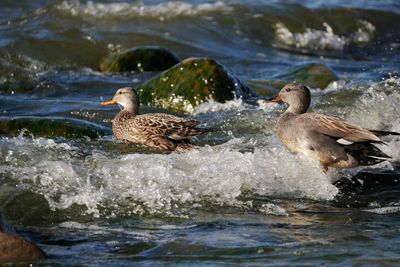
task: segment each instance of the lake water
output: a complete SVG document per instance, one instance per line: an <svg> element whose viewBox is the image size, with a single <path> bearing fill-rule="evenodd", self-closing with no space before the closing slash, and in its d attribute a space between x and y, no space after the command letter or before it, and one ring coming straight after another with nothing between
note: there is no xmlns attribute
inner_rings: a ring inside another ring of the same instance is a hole
<svg viewBox="0 0 400 267"><path fill-rule="evenodd" d="M386 138L388 145L381 148L394 159L374 166L323 174L316 162L290 152L279 143L272 129L283 108L245 104L240 98L223 104L210 101L195 108L191 115L203 124L219 128L219 132L207 134L194 140L201 148L185 154L165 154L114 142L111 135L101 138L65 139L24 135L14 136L0 135L0 206L18 232L37 243L51 257L35 265L83 265L87 266L162 265L226 266L349 265L400 265L400 199L399 138ZM110 130L111 120L118 110L99 106L99 102L112 96L118 87L139 85L155 73L104 74L98 71L98 63L110 52L143 45L156 45L168 48L182 59L193 56L214 58L245 83L252 80L266 80L296 64L307 62L321 62L334 69L341 79L325 88L312 88L312 110L336 115L368 128L400 132L400 4L397 0L331 1L265 1L253 0L237 1L100 1L0 0L0 120L21 117L74 119ZM343 190L331 181L355 176L359 171L380 182L368 190ZM143 107L143 112L153 111L148 107Z"/></svg>

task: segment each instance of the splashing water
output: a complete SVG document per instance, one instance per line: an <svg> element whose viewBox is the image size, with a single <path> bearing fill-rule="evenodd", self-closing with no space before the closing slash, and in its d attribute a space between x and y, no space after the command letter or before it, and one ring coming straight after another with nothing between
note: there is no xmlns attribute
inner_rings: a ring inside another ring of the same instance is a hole
<svg viewBox="0 0 400 267"><path fill-rule="evenodd" d="M328 23L324 22L325 31L307 28L304 33L293 33L282 23L276 23L275 28L275 35L278 45L281 45L298 48L305 48L315 50L333 50L340 51L350 45L359 45L367 43L372 40L375 28L372 24L366 21L359 21L360 26L357 31L347 36L342 36L335 34L332 28Z"/></svg>
<svg viewBox="0 0 400 267"><path fill-rule="evenodd" d="M85 3L84 4L77 0L73 1L65 1L58 5L57 9L68 12L74 16L88 16L98 18L111 18L117 16L126 19L137 17L154 17L162 19L168 18L172 18L183 15L186 16L194 16L201 13L214 12L228 12L232 10L230 6L221 1L218 1L214 3L206 3L194 4L177 1L170 1L153 5L139 4L137 3L133 4L124 2L120 3L114 3L106 4L96 3L89 1Z"/></svg>

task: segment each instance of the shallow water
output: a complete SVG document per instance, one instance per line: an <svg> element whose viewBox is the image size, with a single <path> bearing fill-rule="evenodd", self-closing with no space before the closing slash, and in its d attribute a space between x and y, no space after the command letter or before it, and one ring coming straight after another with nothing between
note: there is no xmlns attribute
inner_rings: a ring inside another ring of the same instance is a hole
<svg viewBox="0 0 400 267"><path fill-rule="evenodd" d="M381 148L394 159L375 166L322 174L316 162L290 152L279 143L273 132L273 126L283 108L274 106L251 105L237 99L223 104L210 101L195 108L191 116L208 126L222 130L198 137L193 141L203 147L186 154L161 154L137 146L114 142L111 135L95 139L46 138L21 134L17 136L0 135L0 204L6 216L19 232L38 243L51 257L36 264L96 265L103 264L114 266L131 264L144 265L295 265L397 265L400 260L398 235L400 202L399 138L386 138L388 145ZM152 77L152 73L106 74L98 72L98 63L108 52L143 45L159 45L169 48L181 58L193 56L209 56L228 67L229 71L243 81L267 80L297 63L316 61L332 67L341 79L325 88L312 88L312 110L336 115L368 128L400 132L399 30L400 6L396 1L359 1L350 6L347 1L273 1L267 4L262 1L126 1L13 1L0 2L0 70L0 118L30 117L67 118L91 123L110 131L110 122L118 109L99 107L99 102L112 96L116 88L137 85ZM361 171L380 182L366 190L344 189L332 181L357 175ZM152 112L153 108L143 107L142 112Z"/></svg>

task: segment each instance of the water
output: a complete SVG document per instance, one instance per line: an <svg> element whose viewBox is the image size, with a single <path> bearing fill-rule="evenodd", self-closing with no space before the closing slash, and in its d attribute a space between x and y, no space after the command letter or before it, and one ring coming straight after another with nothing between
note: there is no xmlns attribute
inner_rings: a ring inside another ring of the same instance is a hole
<svg viewBox="0 0 400 267"><path fill-rule="evenodd" d="M280 107L246 104L240 98L223 104L210 101L195 108L191 115L203 124L221 129L193 140L203 148L184 154L162 154L139 147L113 142L111 136L94 139L46 138L21 134L17 136L0 135L0 204L6 216L22 235L33 240L49 254L50 258L36 264L97 265L226 265L397 265L400 260L398 235L400 202L399 138L387 138L388 146L382 146L383 151L393 157L393 161L374 166L323 174L315 161L291 153L279 143L273 132L273 126L281 111ZM208 56L217 60L243 81L267 80L297 63L317 61L332 67L341 78L326 88L312 88L312 110L337 115L368 128L400 131L400 81L398 77L400 58L400 7L397 1L334 1L235 1L136 1L128 2L106 1L0 1L0 115L2 120L15 117L70 118L110 128L110 121L118 110L100 107L99 102L110 97L118 87L137 85L152 77L149 73L105 74L98 72L98 64L109 52L142 45L158 45L169 48L180 57ZM372 178L382 181L368 191L342 190L332 182L344 177L352 177L360 172L373 173ZM151 108L143 107L143 112L152 112Z"/></svg>

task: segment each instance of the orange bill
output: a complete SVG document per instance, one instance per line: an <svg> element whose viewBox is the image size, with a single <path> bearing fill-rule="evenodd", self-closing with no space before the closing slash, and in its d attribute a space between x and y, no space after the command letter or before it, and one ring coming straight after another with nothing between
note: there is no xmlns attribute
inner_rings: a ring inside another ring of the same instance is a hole
<svg viewBox="0 0 400 267"><path fill-rule="evenodd" d="M264 103L273 103L271 102L276 103L282 103L283 101L279 95L275 96L274 96L268 99L263 100L266 102Z"/></svg>
<svg viewBox="0 0 400 267"><path fill-rule="evenodd" d="M116 105L117 103L118 102L113 99L109 99L111 100L104 101L100 103L100 104L104 106L109 105Z"/></svg>

